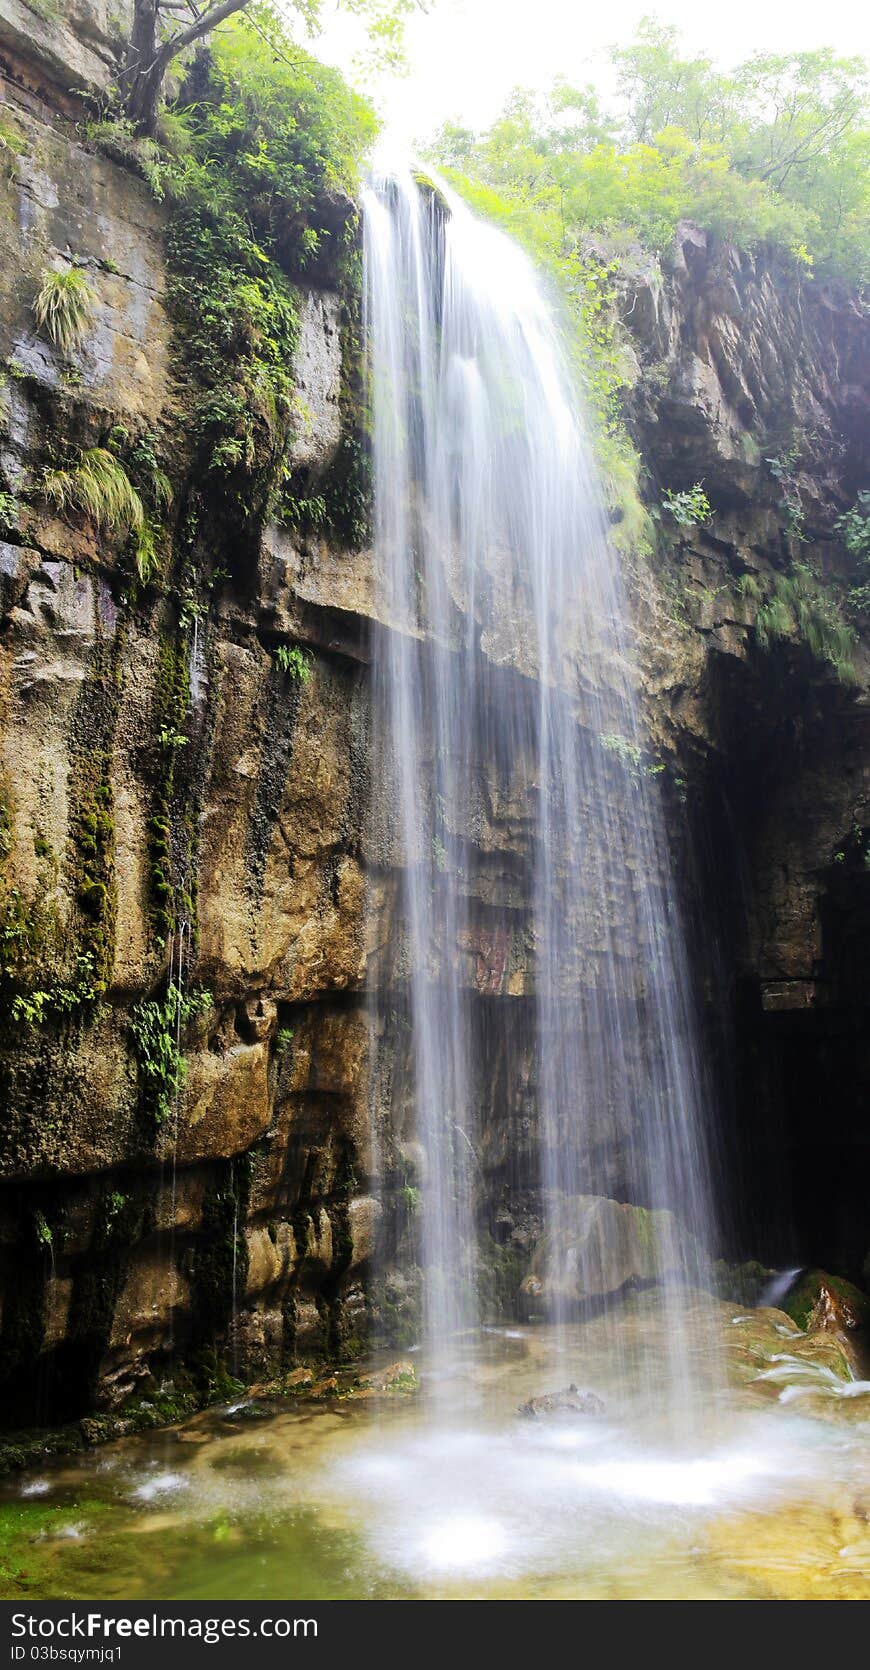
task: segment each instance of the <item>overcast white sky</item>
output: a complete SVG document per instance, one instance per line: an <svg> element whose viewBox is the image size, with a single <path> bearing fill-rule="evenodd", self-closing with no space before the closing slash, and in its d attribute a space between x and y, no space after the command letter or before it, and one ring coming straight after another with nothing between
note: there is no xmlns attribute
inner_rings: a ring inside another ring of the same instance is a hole
<svg viewBox="0 0 870 1670"><path fill-rule="evenodd" d="M682 29L688 49L705 50L725 68L758 49L785 51L830 45L842 54L869 54L868 6L853 0L721 0L708 8L694 0L662 0L659 5L628 0L454 0L432 0L428 12L411 18L407 31L410 74L404 79L364 87L375 99L391 130L404 145L428 138L444 119L457 119L472 127L485 126L496 117L513 86L548 87L558 75L570 80L606 82L600 55L611 43L630 40L639 19L650 12ZM338 66L355 82L353 60L362 39L357 25L324 0L325 30L312 46L317 56Z"/></svg>

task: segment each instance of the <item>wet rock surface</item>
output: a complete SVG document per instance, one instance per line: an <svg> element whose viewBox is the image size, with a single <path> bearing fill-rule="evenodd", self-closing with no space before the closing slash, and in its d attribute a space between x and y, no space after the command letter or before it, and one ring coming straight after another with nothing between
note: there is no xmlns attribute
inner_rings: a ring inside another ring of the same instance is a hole
<svg viewBox="0 0 870 1670"><path fill-rule="evenodd" d="M561 1201L557 1214L557 1229L541 1236L533 1255L531 1272L522 1282L521 1293L526 1302L547 1311L587 1305L631 1288L700 1269L702 1250L672 1213L659 1210L651 1211L598 1196L576 1196Z"/></svg>
<svg viewBox="0 0 870 1670"><path fill-rule="evenodd" d="M582 1391L573 1383L564 1390L532 1397L518 1407L517 1414L525 1418L535 1420L564 1417L569 1418L576 1415L594 1416L604 1413L606 1407L603 1399L591 1391Z"/></svg>

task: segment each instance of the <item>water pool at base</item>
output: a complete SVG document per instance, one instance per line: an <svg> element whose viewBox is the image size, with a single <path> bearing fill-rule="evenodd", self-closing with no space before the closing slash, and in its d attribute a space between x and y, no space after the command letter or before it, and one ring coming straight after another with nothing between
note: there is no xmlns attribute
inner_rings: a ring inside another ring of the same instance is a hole
<svg viewBox="0 0 870 1670"><path fill-rule="evenodd" d="M484 1330L466 1342L450 1381L434 1383L419 1356L420 1393L322 1404L249 1400L205 1412L177 1428L124 1440L8 1482L3 1490L0 1592L8 1598L281 1600L288 1599L448 1597L612 1598L864 1598L870 1596L870 1386L838 1380L822 1362L800 1355L804 1338L780 1314L722 1310L723 1349L731 1361L731 1390L711 1390L700 1430L681 1440L668 1429L662 1314L654 1303L638 1301L625 1310L622 1360L638 1372L617 1384L608 1373L607 1331L594 1321L570 1330L567 1355L549 1327ZM597 1391L606 1407L598 1414L528 1419L515 1412L527 1398L558 1388L566 1363L577 1385Z"/></svg>

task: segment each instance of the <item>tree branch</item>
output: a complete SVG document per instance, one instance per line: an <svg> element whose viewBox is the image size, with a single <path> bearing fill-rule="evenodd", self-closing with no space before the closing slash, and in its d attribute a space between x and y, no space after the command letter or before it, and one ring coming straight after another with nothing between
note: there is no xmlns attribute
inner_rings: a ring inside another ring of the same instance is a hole
<svg viewBox="0 0 870 1670"><path fill-rule="evenodd" d="M180 31L161 46L154 62L158 65L166 65L183 49L211 31L229 16L242 9L248 4L250 0L218 0L204 11L189 25Z"/></svg>

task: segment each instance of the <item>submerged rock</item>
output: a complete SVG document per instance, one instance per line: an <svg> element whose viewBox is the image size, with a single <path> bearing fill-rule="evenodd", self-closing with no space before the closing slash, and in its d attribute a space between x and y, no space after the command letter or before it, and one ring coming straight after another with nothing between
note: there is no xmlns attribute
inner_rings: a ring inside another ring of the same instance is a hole
<svg viewBox="0 0 870 1670"><path fill-rule="evenodd" d="M586 1415L597 1415L604 1412L605 1404L597 1394L588 1390L582 1391L573 1383L564 1390L531 1398L519 1406L517 1413L526 1418L536 1419L555 1416Z"/></svg>
<svg viewBox="0 0 870 1670"><path fill-rule="evenodd" d="M575 1196L563 1202L561 1227L538 1242L530 1273L522 1284L521 1293L545 1309L582 1306L634 1286L653 1283L673 1274L696 1281L704 1261L701 1246L670 1211L646 1209L598 1196Z"/></svg>

